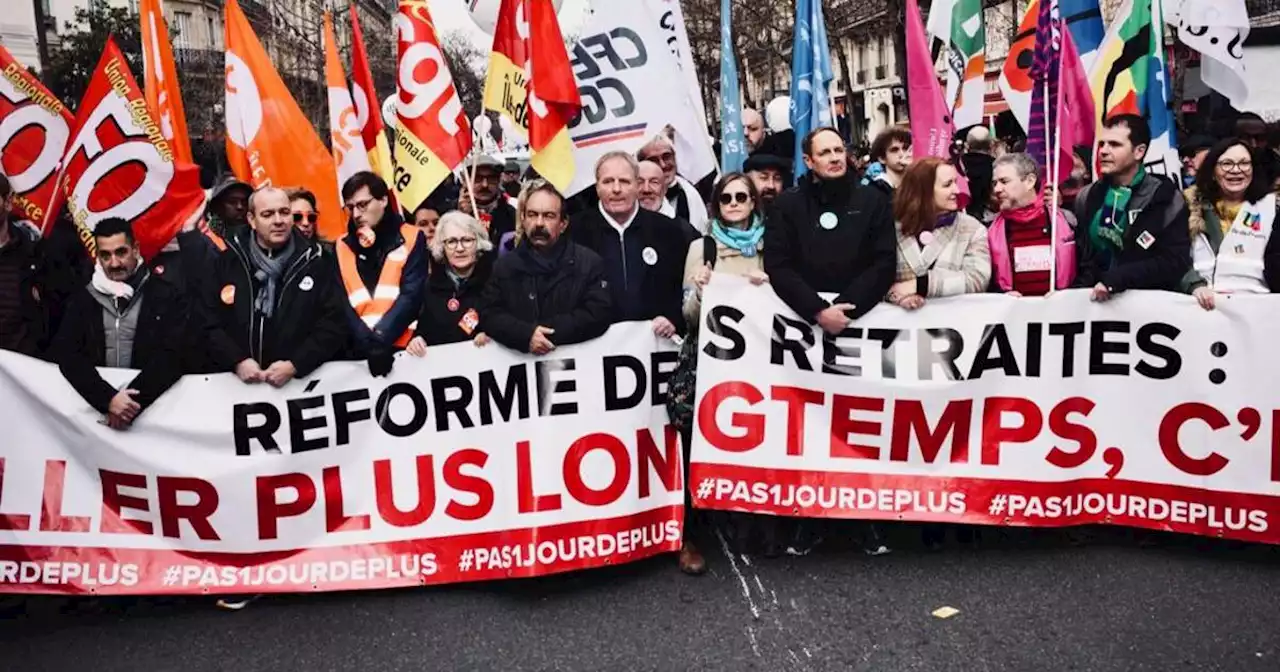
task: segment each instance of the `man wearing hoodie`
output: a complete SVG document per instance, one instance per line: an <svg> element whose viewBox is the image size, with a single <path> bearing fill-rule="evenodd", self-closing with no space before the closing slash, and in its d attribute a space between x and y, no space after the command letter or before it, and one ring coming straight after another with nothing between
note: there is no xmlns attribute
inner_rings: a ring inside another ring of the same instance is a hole
<svg viewBox="0 0 1280 672"><path fill-rule="evenodd" d="M355 174L343 185L342 191L345 207L350 216L347 234L335 243L337 260L349 307L347 313L352 335L353 356L368 360L372 375L384 375L390 371L395 350L406 347L414 332L414 321L420 310L424 282L427 275L428 252L424 234L420 229L405 223L395 208L389 207L389 191L385 180L368 171Z"/></svg>

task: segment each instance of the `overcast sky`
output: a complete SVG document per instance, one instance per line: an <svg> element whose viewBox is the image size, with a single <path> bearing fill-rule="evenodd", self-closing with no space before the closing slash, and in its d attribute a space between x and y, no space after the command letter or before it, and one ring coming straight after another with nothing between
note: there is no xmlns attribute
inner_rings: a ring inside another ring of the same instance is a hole
<svg viewBox="0 0 1280 672"><path fill-rule="evenodd" d="M438 33L442 35L454 32L462 32L471 37L473 42L486 55L492 47L492 37L482 32L470 19L467 0L429 0L432 16L436 23ZM561 29L563 33L571 33L577 30L584 19L591 0L562 0L559 15L562 22Z"/></svg>

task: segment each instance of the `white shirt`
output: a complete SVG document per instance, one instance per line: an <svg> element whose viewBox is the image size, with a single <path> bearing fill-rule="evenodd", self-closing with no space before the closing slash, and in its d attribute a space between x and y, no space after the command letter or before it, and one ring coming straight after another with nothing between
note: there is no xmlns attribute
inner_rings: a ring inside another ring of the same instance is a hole
<svg viewBox="0 0 1280 672"><path fill-rule="evenodd" d="M678 188L684 192L689 208L689 221L699 233L705 235L709 225L707 205L691 182L677 174L669 191ZM673 204L671 209L674 214L675 209Z"/></svg>
<svg viewBox="0 0 1280 672"><path fill-rule="evenodd" d="M602 201L598 206L601 213L607 223L622 237L628 227L632 224L640 209L639 203L637 202L628 218L623 223L618 223L612 215L606 211Z"/></svg>

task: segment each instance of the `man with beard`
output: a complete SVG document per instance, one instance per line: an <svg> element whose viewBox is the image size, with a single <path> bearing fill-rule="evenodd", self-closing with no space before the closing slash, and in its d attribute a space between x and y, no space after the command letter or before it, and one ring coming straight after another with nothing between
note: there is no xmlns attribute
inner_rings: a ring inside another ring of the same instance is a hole
<svg viewBox="0 0 1280 672"><path fill-rule="evenodd" d="M505 235L514 231L516 224L516 210L507 200L501 188L503 178L504 164L491 156L479 154L463 167L463 178L470 180L465 186L459 200L459 209L473 215L487 228L490 240L499 241Z"/></svg>
<svg viewBox="0 0 1280 672"><path fill-rule="evenodd" d="M765 138L765 126L763 117L758 111L752 108L744 108L742 112L742 122L747 152L752 153L758 150L761 146Z"/></svg>
<svg viewBox="0 0 1280 672"><path fill-rule="evenodd" d="M352 339L354 357L368 360L370 371L376 377L390 372L395 350L406 347L413 334L412 323L420 311L422 293L427 273L428 252L424 232L404 222L395 208L391 208L388 186L382 178L370 171L355 173L343 186L342 193L346 210L351 216L347 234L336 243L337 260L349 307L347 316Z"/></svg>
<svg viewBox="0 0 1280 672"><path fill-rule="evenodd" d="M760 196L759 212L765 215L776 199L787 187L787 177L789 173L790 162L784 158L768 154L758 152L749 156L744 165L744 171L755 186Z"/></svg>
<svg viewBox="0 0 1280 672"><path fill-rule="evenodd" d="M693 184L678 174L678 162L675 148L670 139L663 133L655 137L638 152L636 158L641 161L653 161L662 168L667 190L666 198L674 208L675 217L689 222L700 233L705 233L708 226L708 210L705 202Z"/></svg>
<svg viewBox="0 0 1280 672"><path fill-rule="evenodd" d="M499 257L481 302L482 328L494 341L519 352L545 356L559 346L583 342L601 336L612 323L612 305L603 262L597 254L563 236L567 221L564 214L564 198L547 181L535 180L527 185L517 204L523 241L512 253Z"/></svg>
<svg viewBox="0 0 1280 672"><path fill-rule="evenodd" d="M604 260L609 287L612 293L615 322L638 320L651 321L655 334L665 338L685 332L682 307L684 263L690 242L699 236L689 225L641 208L638 201L640 168L634 157L624 152L610 152L601 157L596 166L596 188L599 204L597 209L578 214L569 230L574 241L592 250Z"/></svg>
<svg viewBox="0 0 1280 672"><path fill-rule="evenodd" d="M646 210L659 213L690 226L688 222L677 217L674 206L666 198L667 189L664 175L660 166L653 161L639 161L639 205Z"/></svg>
<svg viewBox="0 0 1280 672"><path fill-rule="evenodd" d="M149 269L143 263L130 223L117 217L99 221L94 232L98 260L91 282L71 298L66 315L51 349L63 375L87 403L105 417L106 425L115 430L127 430L136 418L183 375L182 354L188 344L186 325L190 313L183 291ZM97 367L137 369L141 372L119 391L98 374Z"/></svg>
<svg viewBox="0 0 1280 672"><path fill-rule="evenodd" d="M853 323L882 302L895 282L897 261L897 238L890 201L879 190L859 186L849 171L843 139L835 129L826 126L810 132L802 141L803 158L808 170L797 187L778 196L765 221L764 269L778 297L802 318L833 336L844 333ZM870 525L863 541L865 551L873 555L888 552L875 525ZM801 554L818 542L816 536L803 534L804 527L797 527L795 542ZM823 298L819 292L836 294L832 302Z"/></svg>

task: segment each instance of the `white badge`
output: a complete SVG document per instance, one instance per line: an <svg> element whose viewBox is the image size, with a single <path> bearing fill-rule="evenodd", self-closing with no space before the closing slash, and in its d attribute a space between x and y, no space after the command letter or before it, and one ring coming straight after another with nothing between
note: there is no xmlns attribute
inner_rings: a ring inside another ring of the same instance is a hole
<svg viewBox="0 0 1280 672"><path fill-rule="evenodd" d="M930 231L923 231L918 235L918 239L919 243L923 246L927 246L933 242L936 236Z"/></svg>
<svg viewBox="0 0 1280 672"><path fill-rule="evenodd" d="M1014 271L1020 273L1049 271L1052 263L1052 249L1050 245L1034 245L1034 246L1014 247Z"/></svg>
<svg viewBox="0 0 1280 672"><path fill-rule="evenodd" d="M299 289L303 291L310 291L314 286L314 279L310 276L305 276L299 284Z"/></svg>
<svg viewBox="0 0 1280 672"><path fill-rule="evenodd" d="M831 212L824 212L820 217L819 222L821 227L826 230L833 230L838 225L838 216Z"/></svg>
<svg viewBox="0 0 1280 672"><path fill-rule="evenodd" d="M1137 237L1136 242L1142 249L1147 250L1155 243L1155 237L1148 231L1144 231Z"/></svg>
<svg viewBox="0 0 1280 672"><path fill-rule="evenodd" d="M650 266L655 266L658 260L658 255L656 251L653 247L645 247L642 252L642 258L645 263Z"/></svg>

